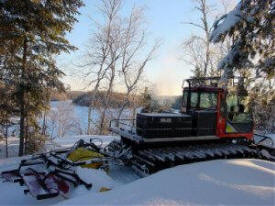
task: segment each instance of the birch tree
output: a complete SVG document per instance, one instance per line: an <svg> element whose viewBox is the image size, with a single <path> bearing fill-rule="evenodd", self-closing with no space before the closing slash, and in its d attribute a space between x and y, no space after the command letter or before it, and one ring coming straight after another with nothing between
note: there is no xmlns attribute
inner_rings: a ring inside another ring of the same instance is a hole
<svg viewBox="0 0 275 206"><path fill-rule="evenodd" d="M95 125L98 129L99 134L103 134L106 130L107 122L111 112L110 111L111 107L110 102L115 87L116 82L122 82L121 88L125 89L126 93L118 113L119 118L130 101L130 96L133 95L139 81L140 81L146 65L151 59L157 47L157 43L150 48L147 53L143 51L147 47L146 34L144 26L144 16L143 9L133 7L129 15L123 16L121 14L123 0L101 0L99 10L104 18L103 24L97 23L98 26L96 31L92 36L91 44L87 54L88 60L87 64L85 66L87 70L87 77L91 78L90 84L92 87L92 96L88 114L88 134L91 130L91 114L92 108L98 107L97 108L100 114L99 124ZM104 95L102 99L97 95L100 90L104 91Z"/></svg>
<svg viewBox="0 0 275 206"><path fill-rule="evenodd" d="M92 108L96 106L96 98L102 83L106 82L110 69L111 71L111 77L109 78L110 82L110 86L112 86L115 73L113 72L115 63L118 59L119 55L115 46L115 44L117 48L117 39L118 27L118 12L121 7L121 0L101 0L100 3L99 10L105 21L101 24L95 21L97 27L96 31L92 36L88 49L86 59L87 57L87 63L83 66L86 71L86 78L91 79L88 86L93 86L91 101L89 105L88 114L88 120L87 133L89 134L91 131L92 117L91 119ZM108 96L111 92L111 89L108 90Z"/></svg>
<svg viewBox="0 0 275 206"><path fill-rule="evenodd" d="M215 14L215 6L211 5L209 0L192 0L195 5L195 10L199 13L200 17L198 22L193 21L185 23L190 25L202 32L202 35L196 34L192 34L188 39L184 41L183 46L185 58L184 57L185 62L193 67L193 72L195 77L212 76L220 76L221 72L220 70L217 70L217 65L227 52L230 48L231 44L231 41L228 37L225 42L222 44L215 45L211 43L210 38L211 33L212 29L213 19L215 15L219 15L220 16L227 12L233 1L221 0L215 5L222 10L218 14Z"/></svg>
<svg viewBox="0 0 275 206"><path fill-rule="evenodd" d="M183 43L183 44L185 51L185 55L188 57L184 59L187 63L193 66L194 75L198 77L203 76L207 76L207 74L210 68L210 62L211 58L210 49L210 39L209 41L210 33L210 27L209 22L210 8L207 0L194 0L192 1L196 4L195 9L199 12L200 16L200 19L198 23L192 22L186 22L186 23L191 25L200 30L203 32L204 36L194 35L193 35Z"/></svg>
<svg viewBox="0 0 275 206"><path fill-rule="evenodd" d="M143 27L144 15L142 9L133 8L131 13L129 19L126 20L126 25L123 33L121 58L120 71L119 71L123 79L124 84L126 89L126 93L121 107L118 113L117 119L120 119L123 112L126 107L129 106L131 96L133 99L138 89L138 85L142 80L142 76L144 72L145 68L148 63L152 58L155 52L160 45L160 41L156 41L147 53L143 54L140 58L140 53L143 51L147 44L146 39L146 34Z"/></svg>

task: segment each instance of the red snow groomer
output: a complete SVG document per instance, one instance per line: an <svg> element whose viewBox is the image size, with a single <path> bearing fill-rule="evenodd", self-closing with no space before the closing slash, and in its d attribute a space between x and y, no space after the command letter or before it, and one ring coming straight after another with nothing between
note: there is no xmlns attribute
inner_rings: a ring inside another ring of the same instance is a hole
<svg viewBox="0 0 275 206"><path fill-rule="evenodd" d="M200 136L211 135L202 139L206 140L208 138L219 139L230 138L238 140L245 140L247 141L252 140L253 134L253 122L251 113L246 111L242 101L245 97L235 91L230 93L225 89L218 87L219 77L210 78L188 79L188 87L184 88L182 106L182 110L191 116L194 121L193 128L193 135ZM232 84L234 84L234 79L232 79Z"/></svg>
<svg viewBox="0 0 275 206"><path fill-rule="evenodd" d="M253 122L251 113L247 112L242 102L243 98L238 92L230 92L223 88L217 85L221 77L212 77L208 78L201 78L187 79L188 86L183 88L182 105L181 112L164 112L160 113L152 112L146 112L138 113L136 120L115 120L111 121L110 128L111 131L121 136L121 142L115 142L110 145L110 152L120 150L127 160L128 159L124 154L125 148L132 153L128 157L131 157L130 162L134 169L138 172L144 175L150 174L164 168L170 167L175 165L212 159L250 157L256 156L256 150L250 147L253 135ZM232 84L235 80L230 80ZM132 124L126 123L131 121Z"/></svg>

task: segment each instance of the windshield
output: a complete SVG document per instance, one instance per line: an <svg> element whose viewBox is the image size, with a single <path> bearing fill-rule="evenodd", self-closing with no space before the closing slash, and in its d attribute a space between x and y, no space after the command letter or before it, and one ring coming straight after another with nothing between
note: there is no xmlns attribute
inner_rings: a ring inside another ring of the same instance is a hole
<svg viewBox="0 0 275 206"><path fill-rule="evenodd" d="M191 92L191 96L190 101L191 108L193 108L197 107L198 99L198 93L196 92ZM184 91L183 98L183 107L187 107L188 95L188 91Z"/></svg>
<svg viewBox="0 0 275 206"><path fill-rule="evenodd" d="M216 109L217 103L217 94L215 93L201 93L200 96L200 105L199 107L203 109Z"/></svg>
<svg viewBox="0 0 275 206"><path fill-rule="evenodd" d="M190 92L191 95L190 100L190 106L191 108L202 109L216 109L217 103L217 94L212 92ZM187 108L188 95L188 91L184 91L183 98L183 107Z"/></svg>

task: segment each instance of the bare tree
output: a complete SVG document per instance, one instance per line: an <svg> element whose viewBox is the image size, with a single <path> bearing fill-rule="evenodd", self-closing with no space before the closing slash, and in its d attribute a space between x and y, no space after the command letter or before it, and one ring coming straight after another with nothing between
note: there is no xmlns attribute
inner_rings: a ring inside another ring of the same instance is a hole
<svg viewBox="0 0 275 206"><path fill-rule="evenodd" d="M149 50L149 52L145 54L140 58L138 59L140 53L146 45L146 34L143 28L143 22L144 18L143 9L139 8L133 8L131 13L129 19L127 19L124 31L122 34L123 38L122 39L122 54L120 68L120 73L122 76L124 84L126 88L126 93L122 105L119 110L117 119L120 119L122 114L124 110L130 104L130 100L132 97L132 102L136 102L134 101L138 87L138 83L141 81L142 75L147 64L152 58L154 53L160 45L160 41L156 41L153 46Z"/></svg>
<svg viewBox="0 0 275 206"><path fill-rule="evenodd" d="M212 28L210 25L213 25L213 15L222 15L226 13L230 7L233 1L224 0L220 0L217 4L223 12L218 13L214 13L215 9L213 5L210 5L209 0L191 0L196 4L195 8L200 14L200 20L198 23L192 22L184 22L191 25L203 32L204 35L192 35L183 43L183 47L185 56L184 61L193 67L194 76L200 77L209 75L211 76L216 75L220 75L220 71L217 70L217 65L222 58L224 57L231 45L231 41L228 39L222 44L215 45L210 43L210 36Z"/></svg>
<svg viewBox="0 0 275 206"><path fill-rule="evenodd" d="M117 46L117 33L119 29L118 27L119 23L116 21L119 21L117 16L119 10L121 6L121 0L101 0L101 4L99 8L98 8L104 19L103 25L95 21L97 28L97 30L92 36L90 44L88 46L87 57L86 55L87 63L82 66L87 69L85 76L90 79L89 85L87 86L92 86L92 92L91 103L89 104L88 115L88 122L87 133L89 134L91 130L91 125L92 121L91 114L92 108L96 106L96 102L95 99L100 89L100 87L103 82L105 83L108 78L109 74L111 70L111 76L115 74L113 72L115 62L119 57L117 50L113 47ZM110 77L110 85L112 85L114 77ZM112 90L109 90L109 95Z"/></svg>
<svg viewBox="0 0 275 206"><path fill-rule="evenodd" d="M97 22L97 31L93 34L91 44L88 51L88 64L84 65L89 67L88 68L87 76L92 79L89 84L92 85L92 96L88 114L88 134L91 129L91 114L92 108L97 107L100 114L100 119L97 126L99 134L103 134L106 130L106 122L110 115L111 101L116 81L122 81L126 90L126 94L119 112L119 118L123 111L130 101L129 99L131 95L133 95L138 83L140 80L146 65L151 59L153 54L157 47L157 43L150 49L148 53L144 55L142 51L146 46L143 9L134 7L129 16L124 16L120 14L123 0L101 0L99 10L104 18L103 23L99 24ZM104 95L96 95L100 90L104 90Z"/></svg>
<svg viewBox="0 0 275 206"><path fill-rule="evenodd" d="M184 46L186 49L186 53L189 57L188 63L192 62L191 65L194 66L195 75L198 76L206 76L210 66L210 38L209 40L210 35L209 16L211 9L208 4L207 0L193 0L196 5L194 9L198 10L201 15L201 17L199 23L191 22L187 22L187 24L189 24L203 31L204 33L204 37L203 37L196 35L192 35L188 40L184 42Z"/></svg>

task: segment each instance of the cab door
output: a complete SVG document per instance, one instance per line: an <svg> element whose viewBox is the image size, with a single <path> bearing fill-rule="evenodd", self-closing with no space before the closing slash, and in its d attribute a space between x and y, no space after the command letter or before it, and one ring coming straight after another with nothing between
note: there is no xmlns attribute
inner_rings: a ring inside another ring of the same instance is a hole
<svg viewBox="0 0 275 206"><path fill-rule="evenodd" d="M253 135L253 121L251 112L246 111L246 108L238 98L238 96L233 94L225 94L221 93L219 94L220 104L220 111L218 112L217 125L217 135L220 137L244 137L248 139L251 139Z"/></svg>

